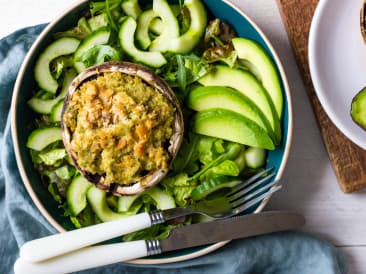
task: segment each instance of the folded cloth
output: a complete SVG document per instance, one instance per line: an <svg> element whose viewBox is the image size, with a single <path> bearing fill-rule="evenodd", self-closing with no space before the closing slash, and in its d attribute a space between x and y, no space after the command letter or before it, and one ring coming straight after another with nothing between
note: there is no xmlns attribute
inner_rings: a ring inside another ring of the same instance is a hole
<svg viewBox="0 0 366 274"><path fill-rule="evenodd" d="M296 232L285 232L233 241L213 253L189 261L160 265L150 265L144 266L122 263L82 272L86 273L161 273L219 273L252 274L256 273L267 274L273 273L288 274L339 274L346 273L346 267L342 254L331 244L304 233ZM0 273L12 273L13 265L18 255L19 248L24 242L57 232L43 217L33 203L25 189L17 169L11 137L9 111L13 86L19 68L29 48L37 36L45 26L43 25L22 29L0 40L0 145L1 149L0 188L0 256L1 260Z"/></svg>

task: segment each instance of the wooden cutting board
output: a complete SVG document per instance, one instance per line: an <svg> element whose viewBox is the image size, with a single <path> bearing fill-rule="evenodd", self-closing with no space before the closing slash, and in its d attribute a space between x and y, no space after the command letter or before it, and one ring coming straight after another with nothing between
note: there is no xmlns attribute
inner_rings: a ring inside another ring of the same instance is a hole
<svg viewBox="0 0 366 274"><path fill-rule="evenodd" d="M276 0L292 47L296 58L296 60L306 86L308 95L312 104L322 135L326 147L341 188L346 193L351 193L366 188L366 151L358 147L344 136L335 126L331 121L323 109L315 93L310 74L308 63L308 39L311 22L318 0Z"/></svg>

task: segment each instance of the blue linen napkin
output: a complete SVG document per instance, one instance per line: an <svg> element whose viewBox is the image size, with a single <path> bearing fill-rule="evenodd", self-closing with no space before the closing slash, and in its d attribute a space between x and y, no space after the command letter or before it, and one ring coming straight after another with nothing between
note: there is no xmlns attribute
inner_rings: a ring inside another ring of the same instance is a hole
<svg viewBox="0 0 366 274"><path fill-rule="evenodd" d="M222 248L208 255L187 261L161 265L140 266L122 263L83 272L81 273L150 273L178 273L191 274L195 273L246 274L318 274L341 274L346 273L346 265L343 257L335 247L326 242L304 233L296 232L285 232L233 241ZM13 265L18 255L19 248L24 242L57 232L43 217L33 203L24 187L17 169L11 137L9 112L13 86L19 68L29 48L37 36L43 30L44 24L20 30L0 40L0 148L1 152L0 179L0 273L12 273Z"/></svg>

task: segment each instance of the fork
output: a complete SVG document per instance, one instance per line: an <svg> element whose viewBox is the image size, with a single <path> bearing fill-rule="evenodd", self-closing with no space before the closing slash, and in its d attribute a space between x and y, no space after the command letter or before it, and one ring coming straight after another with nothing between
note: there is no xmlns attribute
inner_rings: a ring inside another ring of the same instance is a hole
<svg viewBox="0 0 366 274"><path fill-rule="evenodd" d="M27 242L20 248L20 257L29 262L39 262L88 246L136 231L150 227L154 225L164 223L171 220L190 215L195 214L203 215L210 218L217 219L229 218L240 213L262 201L281 188L275 181L265 184L264 183L274 177L273 166L251 177L235 187L225 196L229 202L231 208L219 209L208 209L203 206L199 206L182 208L183 207L142 213L132 216L79 229L63 233L56 234Z"/></svg>

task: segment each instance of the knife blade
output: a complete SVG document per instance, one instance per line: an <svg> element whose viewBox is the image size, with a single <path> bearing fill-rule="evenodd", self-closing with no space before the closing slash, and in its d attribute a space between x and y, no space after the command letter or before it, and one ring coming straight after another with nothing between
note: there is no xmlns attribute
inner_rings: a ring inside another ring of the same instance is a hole
<svg viewBox="0 0 366 274"><path fill-rule="evenodd" d="M273 232L283 231L298 228L304 225L305 221L304 217L297 213L284 211L269 211L255 214L234 217L224 220L219 220L211 222L195 224L178 228L172 230L167 238L159 241L160 247L162 252L164 252L209 244L223 241L236 239L265 234Z"/></svg>
<svg viewBox="0 0 366 274"><path fill-rule="evenodd" d="M142 257L159 254L165 252L229 240L236 239L299 228L304 225L305 221L304 217L297 213L285 211L270 211L260 213L235 217L228 219L190 225L173 229L167 238L162 240L144 240L111 244L95 246L80 249L54 258L39 262L30 262L21 257L15 262L14 269L15 274L30 274L35 273L40 274L45 273L49 274L56 273L68 273L92 268L119 262L126 261Z"/></svg>

